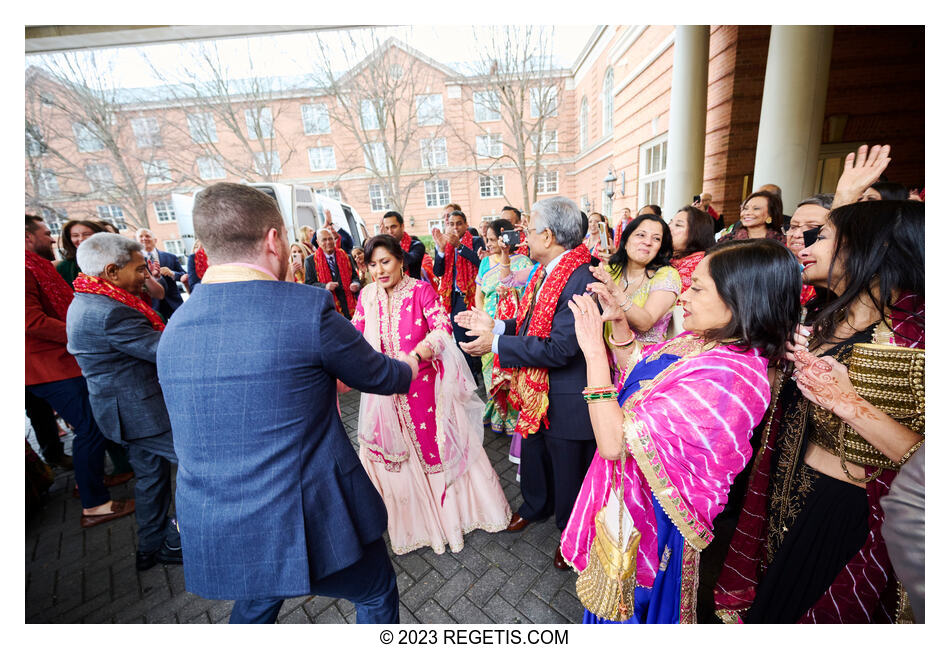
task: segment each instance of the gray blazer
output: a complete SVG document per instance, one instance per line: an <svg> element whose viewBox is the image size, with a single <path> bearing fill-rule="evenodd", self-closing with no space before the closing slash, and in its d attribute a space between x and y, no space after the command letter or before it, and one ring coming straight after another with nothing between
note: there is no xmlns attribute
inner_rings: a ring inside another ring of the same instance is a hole
<svg viewBox="0 0 950 649"><path fill-rule="evenodd" d="M67 313L67 349L76 359L87 382L90 402L94 417L106 439L119 442L153 436L172 431L156 370L156 354L161 332L154 330L146 317L136 310L106 296L81 293L76 293Z"/></svg>

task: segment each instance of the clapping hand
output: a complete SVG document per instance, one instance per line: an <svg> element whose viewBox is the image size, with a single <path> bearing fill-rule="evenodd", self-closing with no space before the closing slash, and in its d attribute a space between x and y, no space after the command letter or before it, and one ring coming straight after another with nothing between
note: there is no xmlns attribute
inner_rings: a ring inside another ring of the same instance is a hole
<svg viewBox="0 0 950 649"><path fill-rule="evenodd" d="M458 325L467 330L467 336L475 339L468 342L460 342L461 349L472 356L480 356L490 352L494 336L492 330L494 326L494 321L486 312L472 309L456 313L455 320Z"/></svg>
<svg viewBox="0 0 950 649"><path fill-rule="evenodd" d="M599 356L607 357L603 339L603 321L597 305L588 294L574 296L567 304L575 317L575 332L578 343L586 359L590 360Z"/></svg>
<svg viewBox="0 0 950 649"><path fill-rule="evenodd" d="M874 145L869 151L867 145L861 145L856 153L849 153L846 157L842 174L837 185L832 208L857 202L865 190L879 179L891 160L889 145Z"/></svg>
<svg viewBox="0 0 950 649"><path fill-rule="evenodd" d="M432 235L438 249L443 250L446 244L447 240L445 236L440 229L436 227L432 229Z"/></svg>

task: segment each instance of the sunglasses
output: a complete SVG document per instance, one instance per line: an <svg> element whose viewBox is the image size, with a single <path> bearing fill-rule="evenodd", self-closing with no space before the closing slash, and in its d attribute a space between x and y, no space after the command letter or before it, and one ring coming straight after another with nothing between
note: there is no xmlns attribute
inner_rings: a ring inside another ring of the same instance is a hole
<svg viewBox="0 0 950 649"><path fill-rule="evenodd" d="M809 230L804 231L802 234L805 248L812 246L817 240L821 227L817 227Z"/></svg>

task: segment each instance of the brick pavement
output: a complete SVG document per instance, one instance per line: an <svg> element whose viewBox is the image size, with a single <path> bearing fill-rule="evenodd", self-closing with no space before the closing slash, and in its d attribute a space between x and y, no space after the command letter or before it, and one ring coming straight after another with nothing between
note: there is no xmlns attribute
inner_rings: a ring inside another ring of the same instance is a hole
<svg viewBox="0 0 950 649"><path fill-rule="evenodd" d="M72 496L72 472L58 472L46 506L26 522L26 623L131 623L227 623L231 601L206 600L185 591L182 566L161 566L140 573L135 570L135 528L132 516L86 530L79 528L80 502ZM551 563L559 535L552 519L531 525L519 534L475 532L466 535L462 552L437 555L429 547L393 558L400 595L401 623L578 623L584 611L575 594L575 573L557 571ZM355 623L355 609L348 601L315 596L287 599L280 613L280 623ZM485 448L514 511L522 503L514 465L507 458L508 438L485 432ZM359 395L355 391L341 397L343 421L355 446ZM111 489L114 499L134 497L133 482Z"/></svg>

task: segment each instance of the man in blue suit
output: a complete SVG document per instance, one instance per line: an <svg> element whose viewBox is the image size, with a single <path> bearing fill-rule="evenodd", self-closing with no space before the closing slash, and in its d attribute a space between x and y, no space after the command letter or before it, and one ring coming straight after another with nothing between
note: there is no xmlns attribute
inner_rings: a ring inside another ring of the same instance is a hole
<svg viewBox="0 0 950 649"><path fill-rule="evenodd" d="M161 314L166 321L177 308L181 306L183 302L177 282L187 280L188 276L183 269L177 256L171 253L161 251L156 248L157 240L154 234L150 230L143 228L136 231L136 239L144 247L144 255L156 280L161 282L165 289L165 297L160 300L152 299L152 307Z"/></svg>
<svg viewBox="0 0 950 649"><path fill-rule="evenodd" d="M205 246L210 265L199 290L175 313L163 335L158 350L158 371L173 428L179 465L176 499L185 565L186 589L208 599L236 599L230 622L275 622L284 598L310 594L346 598L355 603L358 623L397 623L398 597L394 572L382 537L387 525L386 509L353 449L336 408L336 379L359 390L381 394L406 393L419 368L413 358L394 360L374 351L354 327L336 311L327 290L286 281L291 253L276 201L250 186L220 182L198 193L193 210L195 233Z"/></svg>
<svg viewBox="0 0 950 649"><path fill-rule="evenodd" d="M596 448L592 425L581 393L587 383L586 363L576 339L573 315L567 306L574 295L585 293L589 284L596 282L588 263L573 269L556 301L550 334L546 337L526 335L531 319L537 312L537 304L529 312L520 330L516 330L516 320L493 321L485 312L467 311L456 315L459 324L478 336L472 342L460 344L464 350L477 356L494 350L502 367L548 367L549 391L548 423L542 422L538 431L523 440L521 451L521 489L524 502L509 524L508 531L518 532L533 521L543 520L553 513L559 530L564 529ZM580 211L572 200L562 197L553 197L539 201L532 206L532 220L526 236L532 259L541 265L542 279L535 294L544 300L544 284L558 265L566 262L565 255L583 242L584 230ZM562 570L568 570L558 546L554 558L554 566Z"/></svg>
<svg viewBox="0 0 950 649"><path fill-rule="evenodd" d="M177 524L167 516L171 502L171 463L177 463L173 445L172 432L156 370L156 354L163 327L160 318L139 298L148 272L141 245L117 234L99 232L82 243L77 252L77 262L83 273L75 282L76 293L67 313L66 324L69 352L76 358L88 385L90 406L96 421L105 437L126 447L136 478L136 519L138 526L137 570L147 570L158 563L181 564L182 556Z"/></svg>

